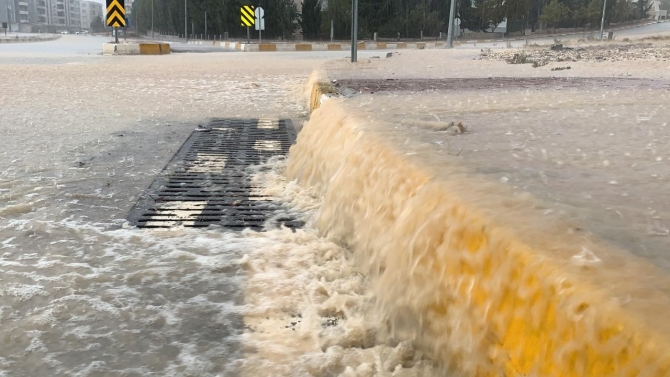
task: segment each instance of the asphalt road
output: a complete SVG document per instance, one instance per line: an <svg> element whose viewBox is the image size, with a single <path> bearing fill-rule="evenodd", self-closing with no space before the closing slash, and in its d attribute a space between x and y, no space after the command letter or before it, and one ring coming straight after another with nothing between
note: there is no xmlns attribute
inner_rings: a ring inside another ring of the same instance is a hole
<svg viewBox="0 0 670 377"><path fill-rule="evenodd" d="M101 44L112 41L110 37L75 35L70 34L53 41L24 43L0 44L0 53L5 57L23 58L22 62L37 63L52 63L56 60L67 62L88 55L101 55ZM641 37L647 35L670 33L670 21L653 24L615 32L615 38L620 39L628 37ZM298 59L305 56L312 58L325 58L329 59L349 56L349 51L314 51L312 52L278 52L274 55L286 55ZM174 52L202 53L209 52L230 52L220 48L209 46L189 45L179 42L171 41ZM507 48L508 44L512 47L522 47L526 41L511 41L501 40L496 42L476 43L463 43L457 48ZM389 50L374 50L370 51L360 50L358 53L360 58L370 58L376 56L383 57ZM553 42L555 37L531 39L528 42L540 44L548 44ZM578 39L590 34L597 35L597 32L558 37L562 40Z"/></svg>

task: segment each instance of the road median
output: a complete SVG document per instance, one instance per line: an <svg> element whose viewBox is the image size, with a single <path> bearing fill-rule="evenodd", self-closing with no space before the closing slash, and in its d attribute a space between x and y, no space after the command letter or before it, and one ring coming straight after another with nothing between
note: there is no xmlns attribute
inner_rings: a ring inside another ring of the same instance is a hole
<svg viewBox="0 0 670 377"><path fill-rule="evenodd" d="M321 231L351 247L359 257L359 267L370 276L371 285L391 324L400 328L443 366L474 376L670 376L670 327L664 318L670 309L669 281L667 272L603 239L583 226L561 220L540 200L526 193L518 193L460 163L456 154L416 138L417 130L369 114L383 114L383 107L371 107L366 114L359 109L374 98L369 95L357 102L345 98L329 72L314 75L309 85L311 117L298 136L297 144L291 148L287 176L305 186L315 187L324 199L316 225ZM398 97L409 93L394 92L393 106L401 107Z"/></svg>

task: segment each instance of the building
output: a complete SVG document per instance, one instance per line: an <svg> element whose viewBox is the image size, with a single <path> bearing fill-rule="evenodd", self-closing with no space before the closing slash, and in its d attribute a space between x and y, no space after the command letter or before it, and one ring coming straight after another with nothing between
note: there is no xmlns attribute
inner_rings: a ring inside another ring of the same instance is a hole
<svg viewBox="0 0 670 377"><path fill-rule="evenodd" d="M129 18L129 17L132 12L134 0L125 0L124 5L124 6L126 13L126 17Z"/></svg>
<svg viewBox="0 0 670 377"><path fill-rule="evenodd" d="M82 29L82 0L0 0L0 22L5 22L9 18L13 31L30 32L54 32L66 29L73 31ZM102 14L102 4L98 4L92 8L95 14ZM90 28L90 22L85 26ZM90 13L90 9L86 10Z"/></svg>
<svg viewBox="0 0 670 377"><path fill-rule="evenodd" d="M654 20L664 20L668 18L668 10L662 10L661 7L661 1L657 0L652 0L651 3L647 3L650 5L649 14L650 18Z"/></svg>
<svg viewBox="0 0 670 377"><path fill-rule="evenodd" d="M36 4L37 0L0 0L0 22L10 22L12 30L29 31L30 25L36 22Z"/></svg>
<svg viewBox="0 0 670 377"><path fill-rule="evenodd" d="M98 16L104 23L103 12L103 6L99 3L94 1L84 0L81 3L81 27L85 29L91 29L91 24Z"/></svg>
<svg viewBox="0 0 670 377"><path fill-rule="evenodd" d="M66 0L66 7L67 11L66 13L67 17L66 21L69 28L76 29L82 29L81 16L81 0Z"/></svg>

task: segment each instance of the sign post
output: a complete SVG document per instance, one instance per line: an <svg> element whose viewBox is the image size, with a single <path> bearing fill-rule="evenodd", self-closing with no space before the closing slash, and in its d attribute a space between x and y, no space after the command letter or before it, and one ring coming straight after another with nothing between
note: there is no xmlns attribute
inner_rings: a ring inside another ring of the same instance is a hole
<svg viewBox="0 0 670 377"><path fill-rule="evenodd" d="M107 26L112 26L115 38L115 43L118 44L118 37L119 27L126 27L125 9L125 5L124 0L107 0L106 17L106 22Z"/></svg>
<svg viewBox="0 0 670 377"><path fill-rule="evenodd" d="M263 8L259 7L255 9L255 29L258 30L259 34L259 45L262 41L262 37L261 34L263 29L265 29L264 24L264 12Z"/></svg>

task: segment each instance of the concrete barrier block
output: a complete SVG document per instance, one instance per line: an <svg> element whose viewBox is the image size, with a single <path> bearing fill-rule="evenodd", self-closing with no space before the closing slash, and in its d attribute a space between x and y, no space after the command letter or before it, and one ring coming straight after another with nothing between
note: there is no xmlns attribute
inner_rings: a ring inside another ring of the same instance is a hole
<svg viewBox="0 0 670 377"><path fill-rule="evenodd" d="M407 43L397 43L397 48L402 49L407 48Z"/></svg>
<svg viewBox="0 0 670 377"><path fill-rule="evenodd" d="M376 48L379 49L386 49L387 47L387 43L376 43Z"/></svg>
<svg viewBox="0 0 670 377"><path fill-rule="evenodd" d="M340 51L342 50L342 46L339 44L328 44L327 47L328 50L331 51Z"/></svg>
<svg viewBox="0 0 670 377"><path fill-rule="evenodd" d="M366 44L364 43L358 43L358 49L361 50L366 50L367 48L366 49Z"/></svg>
<svg viewBox="0 0 670 377"><path fill-rule="evenodd" d="M295 44L295 51L312 51L312 44Z"/></svg>
<svg viewBox="0 0 670 377"><path fill-rule="evenodd" d="M141 43L139 46L140 50L140 54L145 55L160 55L161 53L161 49L159 44L149 43Z"/></svg>
<svg viewBox="0 0 670 377"><path fill-rule="evenodd" d="M258 51L265 52L277 51L277 45L275 44L259 44L258 47Z"/></svg>

